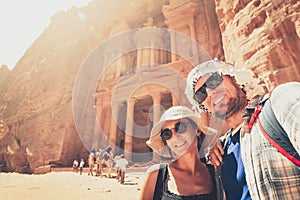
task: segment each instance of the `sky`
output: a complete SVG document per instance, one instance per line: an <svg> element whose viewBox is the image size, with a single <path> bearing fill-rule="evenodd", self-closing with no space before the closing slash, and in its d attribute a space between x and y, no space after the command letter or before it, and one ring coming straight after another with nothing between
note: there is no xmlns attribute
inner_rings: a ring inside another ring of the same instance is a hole
<svg viewBox="0 0 300 200"><path fill-rule="evenodd" d="M45 29L49 26L51 17L61 10L67 11L74 6L79 8L88 5L89 1L90 2L94 0L0 0L0 65L7 65L9 69L12 69L30 46L42 33Z"/></svg>

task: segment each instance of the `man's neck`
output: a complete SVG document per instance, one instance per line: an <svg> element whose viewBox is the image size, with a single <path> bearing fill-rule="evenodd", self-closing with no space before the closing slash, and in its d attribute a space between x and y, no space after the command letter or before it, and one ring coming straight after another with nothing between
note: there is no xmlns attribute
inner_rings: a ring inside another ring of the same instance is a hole
<svg viewBox="0 0 300 200"><path fill-rule="evenodd" d="M242 110L237 113L233 115L227 119L226 118L226 122L227 126L233 129L236 129L243 121L242 115L243 111Z"/></svg>

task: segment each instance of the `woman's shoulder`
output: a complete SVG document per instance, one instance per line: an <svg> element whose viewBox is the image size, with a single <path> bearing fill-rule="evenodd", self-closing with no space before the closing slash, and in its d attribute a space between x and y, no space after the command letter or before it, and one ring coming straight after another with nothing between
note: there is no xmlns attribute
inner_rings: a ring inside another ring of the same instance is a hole
<svg viewBox="0 0 300 200"><path fill-rule="evenodd" d="M167 166L167 163L158 163L160 164L155 164L149 167L146 172L149 173L155 173L159 171L159 169L163 168Z"/></svg>
<svg viewBox="0 0 300 200"><path fill-rule="evenodd" d="M152 197L155 191L155 189L159 175L159 169L160 169L165 165L161 164L156 164L149 166L146 172L147 172L146 179L145 177L144 185L142 189L140 199L152 199Z"/></svg>

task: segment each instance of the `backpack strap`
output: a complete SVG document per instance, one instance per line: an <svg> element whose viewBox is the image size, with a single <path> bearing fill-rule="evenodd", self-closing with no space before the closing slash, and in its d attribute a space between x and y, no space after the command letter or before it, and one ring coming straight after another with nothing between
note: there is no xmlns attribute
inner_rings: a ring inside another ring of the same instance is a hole
<svg viewBox="0 0 300 200"><path fill-rule="evenodd" d="M166 191L166 184L165 184L167 180L168 174L167 164L165 163L161 163L160 166L158 174L157 179L153 196L153 200L156 200L161 199L163 192Z"/></svg>
<svg viewBox="0 0 300 200"><path fill-rule="evenodd" d="M269 95L268 95L264 97L257 103L259 104L256 104L254 108L248 110L249 115L247 115L251 117L248 125L249 125L249 129L251 129L252 128L260 113L265 103L269 98Z"/></svg>
<svg viewBox="0 0 300 200"><path fill-rule="evenodd" d="M223 200L224 198L223 185L221 177L221 167L217 167L219 168L215 169L214 177L216 186L217 198L219 200Z"/></svg>
<svg viewBox="0 0 300 200"><path fill-rule="evenodd" d="M213 184L215 185L215 189L217 200L223 200L224 198L224 193L222 181L221 176L221 166L217 168L214 167L210 162L210 156L208 152L204 157L200 159L201 161L202 162L206 164L206 166L208 169L212 179Z"/></svg>
<svg viewBox="0 0 300 200"><path fill-rule="evenodd" d="M300 166L300 157L290 141L288 136L277 120L270 103L270 99L264 103L263 110L259 116L258 119L258 125L263 134L268 141L281 153L285 156L292 162L298 166Z"/></svg>

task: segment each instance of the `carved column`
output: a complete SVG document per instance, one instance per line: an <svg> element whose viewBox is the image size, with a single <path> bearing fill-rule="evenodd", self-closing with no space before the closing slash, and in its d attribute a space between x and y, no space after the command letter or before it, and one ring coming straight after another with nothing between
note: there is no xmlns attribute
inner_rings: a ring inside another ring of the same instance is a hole
<svg viewBox="0 0 300 200"><path fill-rule="evenodd" d="M156 55L156 53L158 50L152 48L150 51L150 62L149 60L150 64L152 64L156 63L157 60L158 62L158 59ZM153 46L152 44L151 46Z"/></svg>
<svg viewBox="0 0 300 200"><path fill-rule="evenodd" d="M100 133L97 128L97 124L95 124L99 122L96 120L95 119L94 131L92 139L92 149L95 149L97 151L99 149L100 139Z"/></svg>
<svg viewBox="0 0 300 200"><path fill-rule="evenodd" d="M190 30L191 36L191 37L194 41L198 41L197 40L196 35L195 24L194 18L188 25ZM198 47L196 43L196 42L193 43L192 41L192 43L191 46L192 44L193 55L197 55L198 53Z"/></svg>
<svg viewBox="0 0 300 200"><path fill-rule="evenodd" d="M159 55L161 50L159 48L163 49L165 41L163 41L163 38L164 34L163 30L157 29L152 29L148 27L153 27L151 23L152 23L152 18L149 18L149 23L144 23L144 28L139 30L135 32L134 37L134 39L136 43L136 48L138 49L137 54L137 69L141 66L146 66L152 63L162 63L165 61L161 60L160 61L160 56L157 55Z"/></svg>
<svg viewBox="0 0 300 200"><path fill-rule="evenodd" d="M99 148L101 136L101 132L102 126L101 128L101 123L100 123L103 117L103 110L104 109L101 108L97 109L96 119L95 120L94 131L92 139L92 149L98 150ZM95 127L99 126L100 128L100 130ZM97 122L98 124L98 125L96 124Z"/></svg>
<svg viewBox="0 0 300 200"><path fill-rule="evenodd" d="M175 37L173 32L171 32L171 52L172 50L171 55L171 62L175 62L177 59L177 55L173 52L178 52L176 50L176 46Z"/></svg>
<svg viewBox="0 0 300 200"><path fill-rule="evenodd" d="M169 1L169 5L164 5L162 9L165 18L165 22L168 27L169 28L184 34L196 41L196 32L194 24L195 24L195 17L197 17L199 12L199 2L191 0L186 0L184 1ZM171 45L172 52L180 53L181 55L190 56L198 54L197 47L193 44L192 40L186 40L180 37L176 37L175 34L171 34ZM178 59L176 55L172 53L172 63Z"/></svg>
<svg viewBox="0 0 300 200"><path fill-rule="evenodd" d="M112 110L111 117L110 134L109 138L110 142L112 145L112 151L115 156L116 150L116 148L117 144L116 146L117 138L118 123L117 119L118 121L119 108L116 108L116 112L113 112L113 108ZM118 103L117 105L119 105Z"/></svg>
<svg viewBox="0 0 300 200"><path fill-rule="evenodd" d="M136 67L140 67L142 65L143 55L143 51L142 53L143 50L142 49L138 49L137 52L137 60Z"/></svg>
<svg viewBox="0 0 300 200"><path fill-rule="evenodd" d="M133 134L134 116L134 108L136 101L136 100L132 98L128 98L130 99L127 102L127 108L126 125L125 137L124 152L125 157L130 163L132 160L132 152L133 146L132 148L133 142Z"/></svg>
<svg viewBox="0 0 300 200"><path fill-rule="evenodd" d="M161 98L160 94L155 94L157 95L152 95L153 101L153 125L159 121L161 114L160 106ZM160 156L160 155L153 151L153 156L152 161L155 162L159 162Z"/></svg>
<svg viewBox="0 0 300 200"><path fill-rule="evenodd" d="M171 93L172 99L172 106L176 106L179 105L178 99L178 95L177 97L174 93Z"/></svg>

